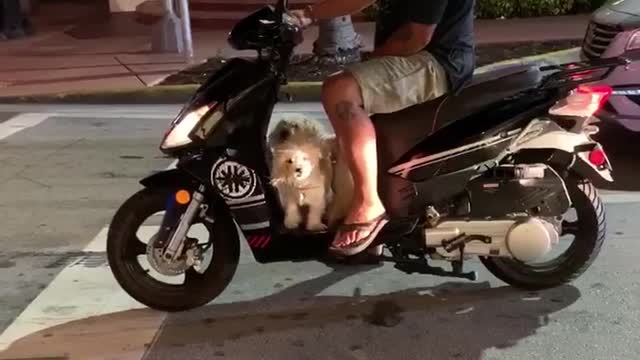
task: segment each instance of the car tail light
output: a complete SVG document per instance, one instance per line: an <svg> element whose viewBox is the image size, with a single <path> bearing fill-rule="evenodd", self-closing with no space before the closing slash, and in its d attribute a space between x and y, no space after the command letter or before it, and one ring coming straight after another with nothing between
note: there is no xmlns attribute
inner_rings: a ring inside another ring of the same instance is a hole
<svg viewBox="0 0 640 360"><path fill-rule="evenodd" d="M640 30L632 34L627 45L626 49L627 51L640 49Z"/></svg>
<svg viewBox="0 0 640 360"><path fill-rule="evenodd" d="M550 109L550 115L566 116L591 117L604 105L614 90L610 86L596 85L580 85L579 87L571 92L568 97L563 100L558 102L555 106Z"/></svg>

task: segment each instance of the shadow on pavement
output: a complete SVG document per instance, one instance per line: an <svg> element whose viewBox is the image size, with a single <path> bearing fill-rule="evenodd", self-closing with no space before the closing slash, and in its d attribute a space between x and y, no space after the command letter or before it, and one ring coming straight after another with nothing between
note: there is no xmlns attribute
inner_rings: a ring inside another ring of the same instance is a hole
<svg viewBox="0 0 640 360"><path fill-rule="evenodd" d="M447 283L431 288L416 288L384 295L362 296L356 287L353 296L314 296L329 286L355 273L354 269L348 267L291 287L271 296L253 301L222 305L213 305L184 314L170 314L144 360L191 358L211 355L236 359L381 359L406 358L459 359L480 359L484 351L493 347L507 349L522 339L535 334L537 329L549 323L548 315L572 304L580 297L579 290L571 285L535 294L519 292L509 287L491 288L488 283Z"/></svg>
<svg viewBox="0 0 640 360"><path fill-rule="evenodd" d="M608 155L612 164L614 183L610 183L603 181L594 181L595 185L601 189L624 191L640 191L640 181L637 180L640 175L640 133L635 133L625 129L620 126L609 123L600 123L600 133L594 138L601 143Z"/></svg>
<svg viewBox="0 0 640 360"><path fill-rule="evenodd" d="M550 323L549 315L568 307L580 298L579 289L569 285L538 293L523 293L508 287L491 288L488 283L445 283L436 287L411 289L383 295L361 295L359 288L354 288L352 296L319 296L324 289L367 268L366 267L334 268L332 272L314 279L296 284L273 295L251 301L212 305L188 312L166 315L148 309L127 311L70 322L32 334L13 343L7 351L0 354L0 359L21 358L28 356L66 359L113 358L140 359L146 349L145 360L165 359L226 358L237 359L364 359L420 358L447 359L481 359L484 351L493 348L508 348Z"/></svg>

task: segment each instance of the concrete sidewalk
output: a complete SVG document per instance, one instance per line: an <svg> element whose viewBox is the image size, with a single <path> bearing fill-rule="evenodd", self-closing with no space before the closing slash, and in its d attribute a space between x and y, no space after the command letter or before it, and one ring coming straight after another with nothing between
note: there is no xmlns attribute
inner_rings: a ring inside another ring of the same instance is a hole
<svg viewBox="0 0 640 360"><path fill-rule="evenodd" d="M136 23L132 16L125 14L97 18L91 5L73 7L73 12L59 8L47 9L39 12L45 14L55 13L65 17L52 20L48 15L46 20L35 18L37 33L34 37L2 43L0 51L0 97L67 93L71 92L143 88L154 85L169 75L190 66L180 54L155 54L150 52L150 41L151 27ZM588 16L573 16L526 19L502 20L479 20L476 24L476 36L478 44L484 44L575 39L582 39L588 22ZM226 41L228 31L194 32L195 64L213 56L253 56L255 52L247 51L239 52L230 48ZM366 50L372 48L374 27L373 23L358 23L355 28L362 36ZM296 49L300 53L310 53L317 34L317 28L310 28L305 33L305 42Z"/></svg>

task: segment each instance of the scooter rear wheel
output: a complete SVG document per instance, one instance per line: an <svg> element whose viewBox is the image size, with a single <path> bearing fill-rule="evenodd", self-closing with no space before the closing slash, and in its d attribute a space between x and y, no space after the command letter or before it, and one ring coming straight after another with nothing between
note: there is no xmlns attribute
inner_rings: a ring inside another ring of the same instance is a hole
<svg viewBox="0 0 640 360"><path fill-rule="evenodd" d="M208 241L212 244L213 252L209 265L201 273L192 266L184 272L184 282L180 284L170 284L153 278L138 260L140 256L146 256L147 246L138 236L138 231L145 221L155 214L164 211L169 197L174 196L176 189L164 188L146 188L131 196L116 212L108 232L107 243L107 256L112 273L122 288L132 297L143 304L153 309L172 312L188 310L204 305L216 298L229 284L235 273L239 260L239 239L235 225L230 215L223 211L216 211L214 223L202 222L208 233Z"/></svg>
<svg viewBox="0 0 640 360"><path fill-rule="evenodd" d="M575 238L569 248L561 255L552 260L539 264L527 264L516 260L493 257L480 257L481 262L496 277L512 286L527 290L539 290L555 287L573 281L588 269L597 257L605 240L606 229L605 208L595 188L589 181L571 178L566 183L570 198L577 214L578 219L573 228Z"/></svg>

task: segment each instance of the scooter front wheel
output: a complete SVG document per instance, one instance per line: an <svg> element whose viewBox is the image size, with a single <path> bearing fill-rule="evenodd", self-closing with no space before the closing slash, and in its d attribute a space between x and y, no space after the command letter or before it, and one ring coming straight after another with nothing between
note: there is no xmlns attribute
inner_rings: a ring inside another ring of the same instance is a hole
<svg viewBox="0 0 640 360"><path fill-rule="evenodd" d="M194 239L188 234L194 250L198 245L207 248L203 253L210 253L207 266L203 268L190 265L187 261L162 265L160 258L154 257L155 253L149 243L155 237L147 235L156 233L159 227L142 225L148 220L154 218L154 214L163 212L170 197L174 196L176 189L164 188L146 188L134 194L116 212L108 232L107 243L107 256L112 273L121 287L132 297L143 304L153 309L172 312L189 310L206 304L214 299L227 287L234 275L239 261L239 240L236 228L230 215L223 211L215 211L215 218L213 222L203 220L199 225L204 239ZM159 276L153 276L155 271L159 271ZM146 233L148 240L142 239Z"/></svg>

